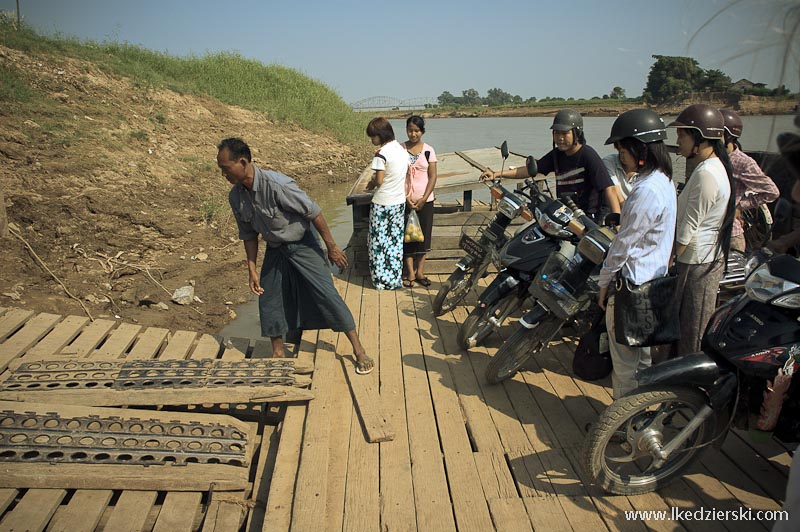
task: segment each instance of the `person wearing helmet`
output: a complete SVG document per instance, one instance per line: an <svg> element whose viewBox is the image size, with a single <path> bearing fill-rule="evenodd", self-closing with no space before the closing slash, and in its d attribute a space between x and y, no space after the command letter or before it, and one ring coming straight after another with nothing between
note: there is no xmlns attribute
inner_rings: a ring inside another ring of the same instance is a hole
<svg viewBox="0 0 800 532"><path fill-rule="evenodd" d="M738 114L731 110L721 110L724 120L724 141L731 163L734 179L734 200L738 211L733 223L730 249L745 253L746 247L744 228L741 218L738 214L742 210L754 209L760 206L774 201L781 195L778 188L769 176L765 175L755 160L743 152L739 139L743 130L743 123Z"/></svg>
<svg viewBox="0 0 800 532"><path fill-rule="evenodd" d="M556 174L556 193L559 197L572 196L575 202L586 214L595 219L599 218L603 198L611 212L620 213L620 208L614 185L601 159L595 150L586 144L583 128L583 119L577 111L570 109L563 109L557 113L551 126L553 138L553 149L537 161L539 173L546 175L552 172ZM481 175L481 179L492 179L505 177L523 179L528 177L526 167L521 167L500 172L486 171Z"/></svg>
<svg viewBox="0 0 800 532"><path fill-rule="evenodd" d="M606 310L606 322L613 369L612 380L614 398L619 398L636 388L635 371L651 366L651 347L631 347L616 342L614 316L614 296L609 297L609 288L617 278L632 285L640 285L667 273L671 258L677 210L676 194L672 179L672 163L664 141L667 136L664 121L653 111L646 109L634 109L624 113L615 120L606 144L613 144L624 164L632 168L635 175L629 195L622 208L620 226L604 261L599 278L599 305Z"/></svg>
<svg viewBox="0 0 800 532"><path fill-rule="evenodd" d="M668 127L677 128L679 154L697 164L678 198L676 237L676 256L678 276L678 292L680 296L681 338L677 343L675 351L678 356L700 351L702 335L715 308L719 282L723 274L735 211L733 191L733 173L724 143L724 118L716 108L706 104L694 104L684 109Z"/></svg>

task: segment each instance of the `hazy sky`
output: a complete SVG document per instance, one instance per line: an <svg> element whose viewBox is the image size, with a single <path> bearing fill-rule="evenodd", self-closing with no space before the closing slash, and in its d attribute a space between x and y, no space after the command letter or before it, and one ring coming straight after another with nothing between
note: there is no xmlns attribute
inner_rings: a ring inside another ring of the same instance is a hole
<svg viewBox="0 0 800 532"><path fill-rule="evenodd" d="M781 52L762 46L780 39L786 8L798 0L741 0L701 31L689 48L689 38L720 9L732 3L727 0L610 0L606 1L452 0L405 2L329 0L236 0L232 2L199 0L19 0L24 20L43 34L57 33L96 40L127 42L180 56L228 50L269 64L278 63L294 68L332 87L349 103L372 96L435 97L446 90L456 95L471 87L483 94L493 86L524 97L586 97L606 95L615 85L624 88L629 96L640 96L655 54L692 56L706 69L720 68L734 80L745 78L775 87L779 82ZM796 65L786 76L785 84L794 92L800 89ZM15 11L16 0L0 0L0 10Z"/></svg>

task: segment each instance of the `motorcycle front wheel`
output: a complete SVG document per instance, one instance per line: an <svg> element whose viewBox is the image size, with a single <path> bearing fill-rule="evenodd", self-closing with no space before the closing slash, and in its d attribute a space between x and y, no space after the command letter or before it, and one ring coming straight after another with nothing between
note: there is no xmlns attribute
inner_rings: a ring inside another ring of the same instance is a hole
<svg viewBox="0 0 800 532"><path fill-rule="evenodd" d="M432 309L434 316L439 316L454 309L467 295L473 284L472 280L476 269L471 269L466 272L459 269L451 274L448 279L441 286L432 303Z"/></svg>
<svg viewBox="0 0 800 532"><path fill-rule="evenodd" d="M563 320L553 315L550 315L538 323L536 327L529 329L521 326L500 348L490 361L485 372L486 380L492 384L497 384L512 377L537 352L546 347L553 336L563 324Z"/></svg>
<svg viewBox="0 0 800 532"><path fill-rule="evenodd" d="M486 337L493 332L494 326L490 320L496 318L509 314L520 307L523 301L518 297L516 292L511 292L493 304L484 308L478 307L472 310L459 329L457 340L459 346L463 349L468 349L473 348L481 344Z"/></svg>
<svg viewBox="0 0 800 532"><path fill-rule="evenodd" d="M686 387L664 387L660 389L648 389L618 399L603 412L586 438L583 455L583 464L592 479L608 492L621 495L636 495L659 489L682 474L697 457L702 449L695 447L709 440L713 419L708 420L697 428L682 445L663 460L654 455L654 450L665 447L707 403L705 395L697 390Z"/></svg>

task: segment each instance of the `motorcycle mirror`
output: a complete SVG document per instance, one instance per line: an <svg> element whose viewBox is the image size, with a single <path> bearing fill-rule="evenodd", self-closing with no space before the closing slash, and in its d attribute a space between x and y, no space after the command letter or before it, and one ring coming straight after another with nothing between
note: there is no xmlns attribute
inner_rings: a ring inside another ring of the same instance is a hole
<svg viewBox="0 0 800 532"><path fill-rule="evenodd" d="M608 227L613 225L617 227L620 223L621 219L620 213L609 213L604 217L603 224Z"/></svg>
<svg viewBox="0 0 800 532"><path fill-rule="evenodd" d="M501 153L501 155L504 160L508 158L509 156L509 152L508 148L507 141L503 141L503 142L500 147Z"/></svg>
<svg viewBox="0 0 800 532"><path fill-rule="evenodd" d="M538 168L536 160L533 156L528 156L525 163L528 175L531 177L535 177L538 172Z"/></svg>

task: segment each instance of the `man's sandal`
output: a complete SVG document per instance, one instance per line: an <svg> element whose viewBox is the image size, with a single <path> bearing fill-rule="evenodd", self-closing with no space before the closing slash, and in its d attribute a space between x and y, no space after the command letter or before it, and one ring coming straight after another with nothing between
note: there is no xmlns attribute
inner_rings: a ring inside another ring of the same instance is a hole
<svg viewBox="0 0 800 532"><path fill-rule="evenodd" d="M360 375L364 375L368 374L372 372L374 368L374 362L372 358L368 357L364 357L363 359L359 360L357 358L355 372Z"/></svg>
<svg viewBox="0 0 800 532"><path fill-rule="evenodd" d="M408 288L413 286L413 284L412 280L408 278L404 278L402 281L402 284L403 286Z"/></svg>
<svg viewBox="0 0 800 532"><path fill-rule="evenodd" d="M420 277L422 278L417 278L416 277L415 282L421 285L421 286L428 287L432 284L430 280L426 277Z"/></svg>

